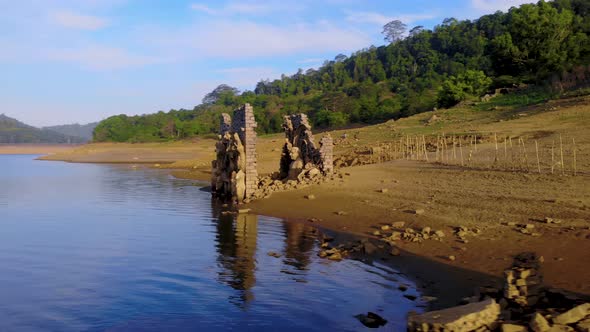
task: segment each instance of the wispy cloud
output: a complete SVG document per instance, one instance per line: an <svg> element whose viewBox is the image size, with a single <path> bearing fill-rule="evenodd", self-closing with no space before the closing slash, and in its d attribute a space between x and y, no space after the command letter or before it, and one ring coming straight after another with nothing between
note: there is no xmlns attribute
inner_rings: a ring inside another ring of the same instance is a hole
<svg viewBox="0 0 590 332"><path fill-rule="evenodd" d="M210 15L214 15L218 13L218 11L212 8L207 5L198 3L194 3L190 5L190 8L193 10L205 13Z"/></svg>
<svg viewBox="0 0 590 332"><path fill-rule="evenodd" d="M264 15L276 12L297 12L302 10L306 7L301 2L291 1L292 0L280 1L275 0L273 1L250 0L252 1L230 1L221 6L216 8L200 3L194 3L190 5L191 9L210 15L215 15L219 16L223 15L227 16L236 15Z"/></svg>
<svg viewBox="0 0 590 332"><path fill-rule="evenodd" d="M58 11L54 11L49 14L49 17L52 22L61 26L68 28L87 30L96 30L101 29L109 25L109 21L107 19L95 16L82 14L67 10L62 10Z"/></svg>
<svg viewBox="0 0 590 332"><path fill-rule="evenodd" d="M253 21L240 21L225 19L218 19L209 21L203 21L199 24L183 29L164 30L159 27L141 33L144 38L159 49L168 50L181 48L185 50L181 56L197 57L223 57L227 58L262 57L290 54L296 54L309 51L316 53L327 52L349 52L363 47L370 43L370 36L363 32L350 28L339 27L326 22L322 22L306 24L291 24L281 25L261 23Z"/></svg>
<svg viewBox="0 0 590 332"><path fill-rule="evenodd" d="M46 52L47 58L55 61L59 61L76 64L88 69L97 70L112 70L133 67L139 67L150 64L163 63L164 59L156 57L134 54L124 49L120 48L98 45L88 45L88 46L68 48L52 49Z"/></svg>
<svg viewBox="0 0 590 332"><path fill-rule="evenodd" d="M476 10L480 13L500 11L505 11L512 7L517 7L523 4L528 3L534 3L537 1L527 0L471 0L471 7Z"/></svg>
<svg viewBox="0 0 590 332"><path fill-rule="evenodd" d="M428 13L429 14L406 14L390 16L375 12L362 12L354 11L356 12L349 11L347 14L346 19L351 22L356 23L364 23L380 25L384 25L394 20L399 20L406 24L411 24L416 21L425 20L431 19L437 17L437 15Z"/></svg>

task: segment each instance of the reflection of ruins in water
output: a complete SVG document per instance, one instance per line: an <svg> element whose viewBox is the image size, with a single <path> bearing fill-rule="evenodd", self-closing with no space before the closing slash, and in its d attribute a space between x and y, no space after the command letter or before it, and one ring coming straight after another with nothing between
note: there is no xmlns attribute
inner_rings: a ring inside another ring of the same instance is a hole
<svg viewBox="0 0 590 332"><path fill-rule="evenodd" d="M311 261L311 256L317 237L315 229L300 223L288 223L283 223L286 236L285 241L285 264L289 265L300 271L306 271Z"/></svg>
<svg viewBox="0 0 590 332"><path fill-rule="evenodd" d="M255 260L257 241L257 225L258 219L257 215L247 214L241 214L236 216L230 214L222 215L219 207L214 202L213 213L218 218L217 227L217 249L219 254L218 261L224 268L219 274L220 281L227 284L234 289L239 291L239 296L229 298L231 302L241 307L254 299L254 295L251 290L255 283L255 277L254 273L256 266Z"/></svg>
<svg viewBox="0 0 590 332"><path fill-rule="evenodd" d="M217 221L217 243L218 261L222 268L219 274L219 281L238 291L238 295L229 297L230 302L240 307L244 307L250 302L254 300L254 294L252 289L255 285L256 258L258 230L258 216L251 214L222 214L223 209L220 203L214 200L212 207L213 216ZM305 277L312 261L318 232L313 228L300 223L285 223L277 224L277 230L282 227L284 231L275 233L283 235L284 244L281 272L293 276L292 280L299 282L306 282ZM261 259L274 259L263 255Z"/></svg>

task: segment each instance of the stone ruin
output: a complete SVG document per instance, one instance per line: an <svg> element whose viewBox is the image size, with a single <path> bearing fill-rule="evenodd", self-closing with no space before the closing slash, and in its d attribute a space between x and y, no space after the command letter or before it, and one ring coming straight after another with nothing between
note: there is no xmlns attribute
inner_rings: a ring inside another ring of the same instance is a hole
<svg viewBox="0 0 590 332"><path fill-rule="evenodd" d="M306 174L330 174L333 170L333 140L329 134L323 137L319 143L319 148L315 143L307 115L303 114L297 114L284 116L284 120L283 129L285 130L286 140L283 147L280 165L280 179L296 180Z"/></svg>
<svg viewBox="0 0 590 332"><path fill-rule="evenodd" d="M518 306L528 307L536 305L541 298L543 279L540 270L540 261L536 254L532 253L521 253L515 257L514 262L511 268L504 271L504 298Z"/></svg>
<svg viewBox="0 0 590 332"><path fill-rule="evenodd" d="M255 130L257 126L254 116L252 106L246 104L240 108L234 111L233 120L231 116L225 113L221 115L219 139L216 145L216 159L212 163L212 171L211 184L213 196L223 199L240 203L270 195L273 191L296 188L298 183L317 183L333 172L333 141L330 135L324 136L317 146L315 142L307 116L303 114L289 115L284 117L284 126L286 137L286 141L283 147L280 164L280 171L271 177L259 178L257 171L256 134Z"/></svg>
<svg viewBox="0 0 590 332"><path fill-rule="evenodd" d="M258 185L258 178L256 160L256 133L255 129L257 125L254 118L253 109L248 103L234 111L233 122L231 116L225 113L221 115L219 139L216 145L216 159L212 163L212 176L211 183L213 195L223 199L230 199L240 202L252 196L257 189Z"/></svg>

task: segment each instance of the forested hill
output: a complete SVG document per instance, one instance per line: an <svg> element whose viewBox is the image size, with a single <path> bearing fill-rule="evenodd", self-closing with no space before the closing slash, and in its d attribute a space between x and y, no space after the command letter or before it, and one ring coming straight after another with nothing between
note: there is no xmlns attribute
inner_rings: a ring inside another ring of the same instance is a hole
<svg viewBox="0 0 590 332"><path fill-rule="evenodd" d="M32 143L50 143L54 144L69 143L83 143L85 140L79 137L69 136L49 130L36 128L25 124L3 114L0 114L0 144Z"/></svg>
<svg viewBox="0 0 590 332"><path fill-rule="evenodd" d="M280 79L259 82L254 91L239 92L234 88L223 84L206 96L201 104L190 110L176 110L141 116L113 116L101 122L94 131L95 141L151 141L179 139L217 131L219 113L230 111L246 101L253 105L261 133L281 131L282 115L297 112L306 112L316 127L336 127L354 123L373 123L407 116L439 107L449 107L466 99L475 98L496 88L517 86L523 83L552 88L553 92L585 82L590 78L590 0L556 0L525 5L472 20L446 19L432 30L417 26L408 30L403 22L393 21L383 27L388 45L361 50L349 56L340 55L317 69L301 70L291 76L282 75Z"/></svg>
<svg viewBox="0 0 590 332"><path fill-rule="evenodd" d="M91 123L83 125L77 124L61 125L45 127L41 128L48 130L60 133L64 135L71 136L79 137L87 141L92 140L93 130L98 125L98 121L94 123Z"/></svg>

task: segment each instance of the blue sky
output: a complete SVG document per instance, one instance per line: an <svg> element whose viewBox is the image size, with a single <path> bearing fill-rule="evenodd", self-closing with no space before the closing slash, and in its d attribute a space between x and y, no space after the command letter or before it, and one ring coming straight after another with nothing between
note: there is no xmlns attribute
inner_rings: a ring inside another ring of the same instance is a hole
<svg viewBox="0 0 590 332"><path fill-rule="evenodd" d="M181 0L0 0L0 112L36 126L98 121L114 114L141 114L176 108L191 108L199 103L204 95L222 82L243 89L253 89L259 80L279 78L282 73L291 75L301 68L319 67L323 61L342 53L347 55L362 48L383 45L382 26L390 20L400 19L410 27L422 25L430 29L447 17L469 19L532 1L524 0L312 0L185 1Z"/></svg>

